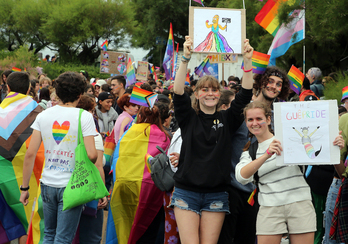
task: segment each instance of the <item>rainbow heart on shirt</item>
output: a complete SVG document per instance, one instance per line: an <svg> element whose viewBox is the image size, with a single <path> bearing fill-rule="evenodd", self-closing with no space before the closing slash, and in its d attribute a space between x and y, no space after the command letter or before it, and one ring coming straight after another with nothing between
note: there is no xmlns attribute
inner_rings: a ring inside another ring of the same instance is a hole
<svg viewBox="0 0 348 244"><path fill-rule="evenodd" d="M59 145L68 132L70 127L70 122L68 121L64 121L61 126L56 120L53 124L52 130L52 134L54 138L54 139L58 145Z"/></svg>

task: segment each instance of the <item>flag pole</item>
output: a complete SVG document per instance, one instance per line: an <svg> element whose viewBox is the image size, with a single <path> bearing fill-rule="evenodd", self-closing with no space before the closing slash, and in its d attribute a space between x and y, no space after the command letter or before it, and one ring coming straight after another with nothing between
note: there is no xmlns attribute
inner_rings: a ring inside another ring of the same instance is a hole
<svg viewBox="0 0 348 244"><path fill-rule="evenodd" d="M245 0L243 0L243 9L245 9ZM190 1L191 1L192 0L190 0Z"/></svg>
<svg viewBox="0 0 348 244"><path fill-rule="evenodd" d="M303 48L303 73L306 74L305 65L305 18L304 20L304 24L303 29L304 27L303 33L304 33ZM304 13L306 12L306 8L304 6Z"/></svg>

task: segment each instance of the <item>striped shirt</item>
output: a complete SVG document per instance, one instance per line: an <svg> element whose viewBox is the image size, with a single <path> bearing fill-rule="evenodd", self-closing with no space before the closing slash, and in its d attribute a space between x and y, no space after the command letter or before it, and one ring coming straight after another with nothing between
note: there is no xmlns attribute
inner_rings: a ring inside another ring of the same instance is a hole
<svg viewBox="0 0 348 244"><path fill-rule="evenodd" d="M274 155L265 161L259 169L257 173L259 176L259 185L258 198L260 206L279 206L305 200L311 200L311 196L310 189L303 176L302 172L298 166L276 166L276 155ZM240 173L241 169L252 161L248 151L242 153L239 164L236 167L236 179L242 184L246 184L253 181L254 177L252 176L247 179L243 178ZM273 137L263 142L258 144L258 147L256 157L257 158L264 154L268 148L270 144L275 138Z"/></svg>

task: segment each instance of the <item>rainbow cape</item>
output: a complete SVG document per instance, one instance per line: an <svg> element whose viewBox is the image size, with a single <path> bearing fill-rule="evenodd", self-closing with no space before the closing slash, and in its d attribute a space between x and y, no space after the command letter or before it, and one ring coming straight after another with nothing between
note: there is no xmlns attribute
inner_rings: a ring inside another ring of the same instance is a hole
<svg viewBox="0 0 348 244"><path fill-rule="evenodd" d="M291 89L297 93L299 95L300 93L304 78L305 78L305 75L298 69L297 69L293 64L288 73L288 76L290 81L290 85Z"/></svg>
<svg viewBox="0 0 348 244"><path fill-rule="evenodd" d="M280 26L280 24L278 18L277 19L279 5L280 5L283 0L268 0L267 2L262 8L255 18L255 21L267 31L274 36L275 36Z"/></svg>
<svg viewBox="0 0 348 244"><path fill-rule="evenodd" d="M169 145L170 141L162 131L155 125L151 125L147 123L133 124L129 130L124 133L116 147L112 166L114 174L114 188L111 198L108 219L106 239L106 244L121 243L135 244L138 240L145 232L159 211L163 203L163 193L154 185L144 159L147 153L154 156L160 152L156 148L157 144L165 150Z"/></svg>
<svg viewBox="0 0 348 244"><path fill-rule="evenodd" d="M29 204L25 207L18 201L21 193L19 188L22 183L23 174L23 165L24 157L30 142L32 131L30 127L36 117L42 110L32 98L23 94L10 92L0 105L0 210L0 239L5 241L10 241L26 234L28 227L28 223L32 213L32 206L38 191L40 179L44 162L44 149L42 144L37 154L34 167L29 184L30 188L29 193L30 193Z"/></svg>
<svg viewBox="0 0 348 244"><path fill-rule="evenodd" d="M252 68L253 68L252 72L258 74L263 74L265 71L268 65L270 57L270 55L265 54L255 51L253 52L252 61ZM242 69L244 66L244 60L241 67Z"/></svg>
<svg viewBox="0 0 348 244"><path fill-rule="evenodd" d="M105 40L101 46L104 51L107 51L108 45L108 40Z"/></svg>
<svg viewBox="0 0 348 244"><path fill-rule="evenodd" d="M136 78L134 68L132 64L131 58L129 58L127 65L127 76L126 74L127 78L126 87L127 87L135 83L136 83Z"/></svg>

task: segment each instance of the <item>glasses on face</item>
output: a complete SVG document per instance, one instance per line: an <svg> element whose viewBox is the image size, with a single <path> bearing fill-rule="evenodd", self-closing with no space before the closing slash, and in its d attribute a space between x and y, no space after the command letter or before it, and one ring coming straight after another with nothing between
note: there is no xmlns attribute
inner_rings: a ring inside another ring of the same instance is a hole
<svg viewBox="0 0 348 244"><path fill-rule="evenodd" d="M280 88L282 87L282 81L275 81L274 79L270 78L268 80L268 84L271 85L277 84L275 85Z"/></svg>

